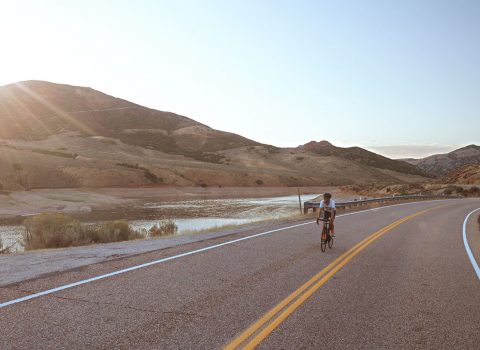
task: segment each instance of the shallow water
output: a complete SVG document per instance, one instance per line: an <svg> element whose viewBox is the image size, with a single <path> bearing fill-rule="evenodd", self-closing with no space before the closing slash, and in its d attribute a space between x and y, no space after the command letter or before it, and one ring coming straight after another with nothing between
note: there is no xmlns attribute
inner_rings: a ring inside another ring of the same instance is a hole
<svg viewBox="0 0 480 350"><path fill-rule="evenodd" d="M23 251L23 248L21 244L22 233L24 232L23 226L0 226L0 237L4 248L9 247L13 251Z"/></svg>
<svg viewBox="0 0 480 350"><path fill-rule="evenodd" d="M138 230L143 229L148 230L162 219L173 219L178 227L178 234L184 234L189 232L231 225L239 225L258 221L288 217L299 213L298 195L277 197L241 199L219 199L195 200L161 203L145 203L144 208L155 212L154 218L146 220L128 220L133 228ZM5 246L13 245L13 249L19 251L24 250L18 242L23 232L23 226L0 226L0 236ZM301 198L302 203L314 198L318 195L306 195Z"/></svg>

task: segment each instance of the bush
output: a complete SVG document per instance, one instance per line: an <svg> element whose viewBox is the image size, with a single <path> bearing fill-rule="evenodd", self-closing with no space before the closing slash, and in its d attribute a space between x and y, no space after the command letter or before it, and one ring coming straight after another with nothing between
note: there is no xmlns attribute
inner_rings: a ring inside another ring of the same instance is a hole
<svg viewBox="0 0 480 350"><path fill-rule="evenodd" d="M105 222L93 232L92 241L96 243L104 243L124 241L142 238L143 236L138 232L131 228L131 227L127 222L123 221L115 221L111 222Z"/></svg>
<svg viewBox="0 0 480 350"><path fill-rule="evenodd" d="M147 169L145 170L144 171L144 176L151 182L157 184L162 181L159 179L154 173Z"/></svg>
<svg viewBox="0 0 480 350"><path fill-rule="evenodd" d="M59 157L76 159L78 156L78 154L77 153L71 154L73 153L69 153L58 151L54 151L42 149L33 149L30 151L37 153L46 155L55 156Z"/></svg>
<svg viewBox="0 0 480 350"><path fill-rule="evenodd" d="M77 220L64 214L56 213L45 213L28 218L24 222L25 231L23 234L23 244L26 250L66 247L76 245L86 244L83 225Z"/></svg>
<svg viewBox="0 0 480 350"><path fill-rule="evenodd" d="M452 194L452 190L448 188L444 190L443 193L444 195L448 195L448 196Z"/></svg>
<svg viewBox="0 0 480 350"><path fill-rule="evenodd" d="M260 186L261 185L263 185L263 180L259 179L257 181L256 179L256 184Z"/></svg>
<svg viewBox="0 0 480 350"><path fill-rule="evenodd" d="M207 188L208 186L207 184L203 182L204 181L200 179L197 183L197 186L199 186L203 188Z"/></svg>
<svg viewBox="0 0 480 350"><path fill-rule="evenodd" d="M474 186L469 189L469 194L472 196L479 196L480 194L480 188L476 186Z"/></svg>
<svg viewBox="0 0 480 350"><path fill-rule="evenodd" d="M162 221L158 224L160 225L155 225L149 230L150 236L155 237L161 236L172 235L176 234L178 230L178 227L174 220L169 219L169 220Z"/></svg>
<svg viewBox="0 0 480 350"><path fill-rule="evenodd" d="M143 237L140 233L132 229L128 223L123 221L106 222L97 227L83 224L77 220L67 215L59 213L46 213L34 216L25 220L23 224L25 228L23 235L23 244L26 250L30 250L50 248L56 248L86 245L94 243L103 243L124 241Z"/></svg>
<svg viewBox="0 0 480 350"><path fill-rule="evenodd" d="M142 167L140 167L138 163L134 164L124 163L117 163L118 166L120 166L132 169L138 169L147 170L146 168Z"/></svg>

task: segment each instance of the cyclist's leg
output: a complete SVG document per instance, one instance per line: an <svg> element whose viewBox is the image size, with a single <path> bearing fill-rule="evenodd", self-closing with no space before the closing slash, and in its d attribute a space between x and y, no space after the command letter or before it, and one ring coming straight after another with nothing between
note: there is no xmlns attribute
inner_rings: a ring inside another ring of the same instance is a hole
<svg viewBox="0 0 480 350"><path fill-rule="evenodd" d="M332 222L329 222L328 228L329 227L328 231L328 236L333 235L333 226ZM331 213L326 211L325 211L324 215L324 219L327 220L329 220L331 217Z"/></svg>

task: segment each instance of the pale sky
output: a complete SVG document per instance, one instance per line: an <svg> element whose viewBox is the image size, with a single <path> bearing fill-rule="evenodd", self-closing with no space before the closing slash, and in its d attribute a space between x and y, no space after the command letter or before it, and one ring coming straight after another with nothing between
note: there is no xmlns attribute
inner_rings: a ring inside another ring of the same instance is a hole
<svg viewBox="0 0 480 350"><path fill-rule="evenodd" d="M36 1L0 0L0 85L32 79L86 86L150 107L184 115L215 128L237 133L258 141L279 146L296 146L312 140L326 139L339 146L362 146L392 157L418 157L449 150L472 143L480 144L480 1L415 0L403 1L296 1L267 0L247 1L188 1L40 0Z"/></svg>

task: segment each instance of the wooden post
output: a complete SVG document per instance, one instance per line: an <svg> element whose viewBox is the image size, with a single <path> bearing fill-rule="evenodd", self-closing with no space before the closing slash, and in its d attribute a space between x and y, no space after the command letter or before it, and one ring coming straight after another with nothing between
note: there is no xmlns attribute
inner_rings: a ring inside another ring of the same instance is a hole
<svg viewBox="0 0 480 350"><path fill-rule="evenodd" d="M299 206L300 214L302 214L301 198L300 194L300 190L301 189L297 188L298 194Z"/></svg>

